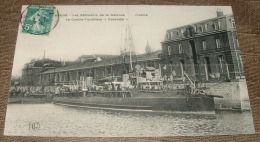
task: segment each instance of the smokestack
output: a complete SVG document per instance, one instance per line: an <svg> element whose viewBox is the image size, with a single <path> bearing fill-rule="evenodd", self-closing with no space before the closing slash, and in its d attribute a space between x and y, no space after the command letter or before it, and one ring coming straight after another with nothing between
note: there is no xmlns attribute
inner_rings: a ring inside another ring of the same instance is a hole
<svg viewBox="0 0 260 142"><path fill-rule="evenodd" d="M217 9L216 14L217 12L217 17L223 16L224 14L222 10L221 9Z"/></svg>

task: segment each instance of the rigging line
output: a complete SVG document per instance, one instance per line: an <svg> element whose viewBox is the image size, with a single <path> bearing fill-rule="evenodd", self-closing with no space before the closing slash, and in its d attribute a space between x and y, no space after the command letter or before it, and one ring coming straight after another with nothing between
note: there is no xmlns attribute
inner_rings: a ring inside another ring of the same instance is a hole
<svg viewBox="0 0 260 142"><path fill-rule="evenodd" d="M130 71L131 73L133 69L132 64L132 54L131 56L132 52L133 47L132 47L129 45L133 42L131 41L129 41L130 40L132 40L131 32L129 22L129 9L127 5L127 9L128 23L128 27L127 25L128 29L128 33L129 32L127 35L129 36L127 36L128 38L128 42L127 45L129 51L130 57Z"/></svg>
<svg viewBox="0 0 260 142"><path fill-rule="evenodd" d="M128 24L129 27L129 19L130 21L129 16L129 9L127 4L127 16L128 20L127 18Z"/></svg>

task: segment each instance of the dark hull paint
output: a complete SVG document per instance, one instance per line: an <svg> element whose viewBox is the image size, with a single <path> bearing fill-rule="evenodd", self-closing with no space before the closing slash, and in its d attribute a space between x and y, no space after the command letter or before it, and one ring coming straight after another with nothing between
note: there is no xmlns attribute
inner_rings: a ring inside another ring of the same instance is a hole
<svg viewBox="0 0 260 142"><path fill-rule="evenodd" d="M51 98L41 97L37 97L30 96L26 97L10 97L8 100L8 104L35 104L48 103L52 102Z"/></svg>
<svg viewBox="0 0 260 142"><path fill-rule="evenodd" d="M139 97L133 98L135 97L129 98L116 98L100 97L94 96L96 97L55 97L53 100L54 103L59 104L63 104L63 105L85 107L115 109L124 109L141 110L162 111L169 111L190 112L215 112L215 110L214 97L209 96L193 97L161 97L163 98L157 97L153 97L137 98Z"/></svg>

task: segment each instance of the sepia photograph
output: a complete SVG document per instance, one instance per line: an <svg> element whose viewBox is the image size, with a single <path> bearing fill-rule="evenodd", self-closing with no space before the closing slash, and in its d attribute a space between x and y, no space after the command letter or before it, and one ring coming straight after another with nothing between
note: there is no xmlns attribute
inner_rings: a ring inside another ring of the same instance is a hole
<svg viewBox="0 0 260 142"><path fill-rule="evenodd" d="M39 136L62 137L145 137L178 136L229 135L238 134L254 134L255 132L244 69L234 17L231 6L185 6L117 5L106 5L101 6L93 5L23 5L21 9L20 21L18 31L9 92L4 131L4 135L13 136Z"/></svg>

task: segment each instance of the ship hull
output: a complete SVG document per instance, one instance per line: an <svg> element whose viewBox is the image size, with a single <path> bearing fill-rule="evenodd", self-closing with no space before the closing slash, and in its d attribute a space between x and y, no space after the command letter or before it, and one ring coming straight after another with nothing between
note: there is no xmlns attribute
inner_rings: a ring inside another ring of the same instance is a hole
<svg viewBox="0 0 260 142"><path fill-rule="evenodd" d="M37 98L30 96L26 97L13 97L8 99L8 104L36 104L47 103L51 101L46 98L47 97L42 98L42 97Z"/></svg>
<svg viewBox="0 0 260 142"><path fill-rule="evenodd" d="M79 107L94 108L104 109L119 110L127 110L150 111L162 111L172 112L195 113L215 113L215 110L214 97L208 96L187 97L183 96L169 97L138 97L120 98L93 96L95 97L54 97L53 101L55 104L62 105Z"/></svg>

